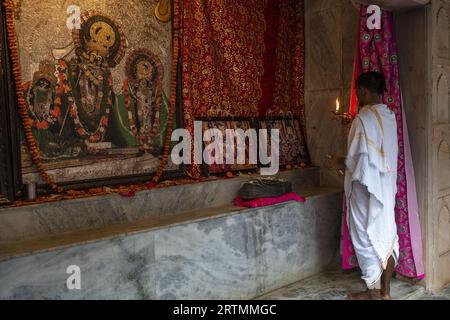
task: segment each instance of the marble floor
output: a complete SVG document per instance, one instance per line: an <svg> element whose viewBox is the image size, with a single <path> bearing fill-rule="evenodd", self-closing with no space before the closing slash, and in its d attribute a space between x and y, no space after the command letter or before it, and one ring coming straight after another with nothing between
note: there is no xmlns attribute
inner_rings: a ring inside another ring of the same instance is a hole
<svg viewBox="0 0 450 320"><path fill-rule="evenodd" d="M258 300L346 300L347 291L361 291L365 289L362 281L359 272L345 272L340 270L327 272L321 274L301 281L270 293L258 298ZM437 295L433 295L426 293L425 288L418 285L412 285L408 283L394 279L392 283L391 293L394 300L450 300L450 286Z"/></svg>
<svg viewBox="0 0 450 320"><path fill-rule="evenodd" d="M450 286L448 286L448 287L437 294L435 295L428 294L426 293L420 296L419 299L420 300L450 300Z"/></svg>

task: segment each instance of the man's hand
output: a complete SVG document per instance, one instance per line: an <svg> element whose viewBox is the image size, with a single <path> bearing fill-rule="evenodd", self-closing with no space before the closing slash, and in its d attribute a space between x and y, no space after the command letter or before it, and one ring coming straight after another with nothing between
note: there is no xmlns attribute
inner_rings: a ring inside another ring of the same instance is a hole
<svg viewBox="0 0 450 320"><path fill-rule="evenodd" d="M346 169L346 165L345 163L346 157L337 155L327 155L327 157L329 160L329 166L334 169L343 171Z"/></svg>

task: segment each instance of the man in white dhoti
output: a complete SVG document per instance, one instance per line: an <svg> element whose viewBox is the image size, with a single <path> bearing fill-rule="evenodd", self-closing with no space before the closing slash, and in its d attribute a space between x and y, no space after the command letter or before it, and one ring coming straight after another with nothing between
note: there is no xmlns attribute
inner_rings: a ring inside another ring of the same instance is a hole
<svg viewBox="0 0 450 320"><path fill-rule="evenodd" d="M351 127L348 142L348 154L345 160L346 173L345 180L345 191L347 202L347 221L351 238L362 273L362 278L366 283L368 290L363 293L349 293L349 299L356 300L365 300L390 299L390 282L395 266L398 262L399 246L395 216L395 201L397 190L397 164L398 150L397 129L395 113L382 103L382 96L385 90L385 80L381 74L373 72L361 74L356 83L356 89L360 110Z"/></svg>

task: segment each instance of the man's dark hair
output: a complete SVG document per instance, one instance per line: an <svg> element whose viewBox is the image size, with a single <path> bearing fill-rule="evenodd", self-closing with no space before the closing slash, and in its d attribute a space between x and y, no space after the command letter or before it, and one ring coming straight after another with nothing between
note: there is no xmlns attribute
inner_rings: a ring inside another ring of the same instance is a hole
<svg viewBox="0 0 450 320"><path fill-rule="evenodd" d="M367 89L374 94L383 95L386 89L386 83L383 75L377 72L366 72L359 76L357 80L356 81L356 87L362 88L366 88Z"/></svg>

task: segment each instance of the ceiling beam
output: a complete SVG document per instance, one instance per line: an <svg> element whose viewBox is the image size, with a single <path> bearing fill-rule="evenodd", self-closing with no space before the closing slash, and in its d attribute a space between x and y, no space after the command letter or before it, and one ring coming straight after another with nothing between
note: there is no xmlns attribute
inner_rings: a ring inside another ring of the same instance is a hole
<svg viewBox="0 0 450 320"><path fill-rule="evenodd" d="M396 11L419 7L422 6L426 5L431 2L429 1L431 0L354 0L352 1L356 4L377 5L379 6L383 9L392 11Z"/></svg>

